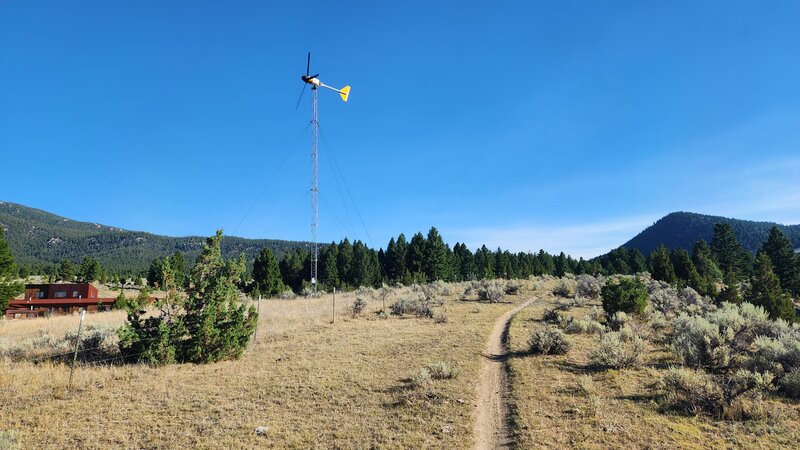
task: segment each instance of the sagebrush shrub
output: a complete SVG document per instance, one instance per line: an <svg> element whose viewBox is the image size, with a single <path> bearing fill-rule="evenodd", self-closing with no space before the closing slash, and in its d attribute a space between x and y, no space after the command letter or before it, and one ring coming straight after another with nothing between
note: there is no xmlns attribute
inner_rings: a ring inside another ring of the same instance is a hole
<svg viewBox="0 0 800 450"><path fill-rule="evenodd" d="M565 320L563 315L561 313L558 308L554 309L547 310L543 313L542 320L545 323L556 324L556 325L561 323Z"/></svg>
<svg viewBox="0 0 800 450"><path fill-rule="evenodd" d="M530 352L535 354L552 355L558 355L565 354L571 349L571 344L562 331L556 328L548 328L535 331L528 340L529 348Z"/></svg>
<svg viewBox="0 0 800 450"><path fill-rule="evenodd" d="M661 382L663 393L661 401L662 408L693 414L705 413L714 417L730 420L744 420L757 419L764 416L764 408L761 393L771 389L773 376L770 372L761 373L740 369L726 376L709 374L701 370L695 370L681 367L668 370Z"/></svg>
<svg viewBox="0 0 800 450"><path fill-rule="evenodd" d="M504 290L506 295L516 295L519 291L521 287L519 283L513 280L511 280L506 283Z"/></svg>
<svg viewBox="0 0 800 450"><path fill-rule="evenodd" d="M423 368L411 376L410 380L410 384L414 387L418 388L427 386L432 383L432 379L431 374L427 368Z"/></svg>
<svg viewBox="0 0 800 450"><path fill-rule="evenodd" d="M704 372L680 367L682 368L670 368L664 375L661 382L664 393L661 402L663 408L691 414L705 413L717 417L721 415L724 404L724 397L722 389L716 381L714 377Z"/></svg>
<svg viewBox="0 0 800 450"><path fill-rule="evenodd" d="M285 290L279 294L279 298L285 300L292 300L296 298L297 297L295 293L291 290Z"/></svg>
<svg viewBox="0 0 800 450"><path fill-rule="evenodd" d="M599 279L587 274L582 274L577 277L576 295L587 298L596 299L600 297L602 288L602 283Z"/></svg>
<svg viewBox="0 0 800 450"><path fill-rule="evenodd" d="M800 369L796 369L784 375L784 376L779 383L782 391L787 397L795 399L800 399Z"/></svg>
<svg viewBox="0 0 800 450"><path fill-rule="evenodd" d="M363 312L367 305L367 302L363 299L361 297L357 297L353 303L351 307L353 317L357 317L358 316Z"/></svg>
<svg viewBox="0 0 800 450"><path fill-rule="evenodd" d="M601 290L603 308L609 316L620 311L631 314L642 314L645 310L648 300L648 296L647 289L643 281L638 278L632 277L624 277L617 280L609 280Z"/></svg>
<svg viewBox="0 0 800 450"><path fill-rule="evenodd" d="M591 351L589 356L591 364L596 367L618 369L630 367L638 365L646 346L644 341L638 336L632 336L628 339L623 338L622 332L609 332L600 336L596 347Z"/></svg>
<svg viewBox="0 0 800 450"><path fill-rule="evenodd" d="M430 303L424 299L413 299L403 298L390 305L389 307L391 314L396 315L412 314L417 316L430 318L434 316L434 312Z"/></svg>
<svg viewBox="0 0 800 450"><path fill-rule="evenodd" d="M618 331L623 328L629 323L631 319L625 312L621 311L617 311L608 318L607 325L613 330Z"/></svg>
<svg viewBox="0 0 800 450"><path fill-rule="evenodd" d="M575 282L570 280L562 279L559 284L554 287L552 293L557 296L568 298L575 296Z"/></svg>
<svg viewBox="0 0 800 450"><path fill-rule="evenodd" d="M426 369L430 375L431 378L435 380L450 379L454 378L459 374L459 370L450 366L444 362L437 362L428 365Z"/></svg>
<svg viewBox="0 0 800 450"><path fill-rule="evenodd" d="M729 367L733 351L731 343L736 333L730 328L722 328L718 325L701 316L692 316L682 315L675 320L674 326L675 330L674 337L671 347L673 353L685 364L692 367L715 371L723 370Z"/></svg>
<svg viewBox="0 0 800 450"><path fill-rule="evenodd" d="M575 319L565 321L562 327L567 334L597 334L605 332L605 326L599 322L586 318L581 320Z"/></svg>
<svg viewBox="0 0 800 450"><path fill-rule="evenodd" d="M448 322L449 320L448 315L444 313L439 313L434 315L434 322L438 324L443 324Z"/></svg>
<svg viewBox="0 0 800 450"><path fill-rule="evenodd" d="M498 302L503 296L505 292L503 286L496 282L488 282L484 281L478 289L477 291L479 300L486 301L491 303Z"/></svg>
<svg viewBox="0 0 800 450"><path fill-rule="evenodd" d="M598 414L602 406L602 400L591 376L589 375L581 375L576 382L576 390L578 394L586 399L586 410L585 415L589 417L596 417Z"/></svg>
<svg viewBox="0 0 800 450"><path fill-rule="evenodd" d="M748 303L736 304L723 303L720 308L703 316L690 316L683 314L675 320L672 347L673 352L687 365L713 371L726 371L734 362L740 367L747 365L757 365L761 370L790 369L800 362L800 334L783 321L771 321L764 309Z"/></svg>

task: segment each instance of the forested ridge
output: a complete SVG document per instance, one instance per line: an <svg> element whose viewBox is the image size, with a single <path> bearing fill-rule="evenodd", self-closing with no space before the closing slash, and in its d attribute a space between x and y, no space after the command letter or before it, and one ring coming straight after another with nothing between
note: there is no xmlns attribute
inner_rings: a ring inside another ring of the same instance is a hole
<svg viewBox="0 0 800 450"><path fill-rule="evenodd" d="M35 268L57 265L66 259L78 263L86 256L90 256L99 262L102 267L111 273L126 274L138 274L146 271L153 259L171 255L178 251L184 254L191 265L201 250L206 238L194 236L184 237L170 237L129 230L93 223L76 221L41 210L9 202L0 202L0 228L4 229L5 235L18 266L30 266L33 272L40 272ZM288 251L307 246L306 242L264 239L249 239L227 236L222 243L222 253L225 258L234 258L243 253L248 261L252 262L265 245L280 256Z"/></svg>
<svg viewBox="0 0 800 450"><path fill-rule="evenodd" d="M768 222L759 222L706 215L688 212L673 212L660 219L623 245L627 249L635 249L646 255L661 245L669 249L682 248L691 251L695 243L701 240L711 241L714 231L714 224L722 223L731 225L735 236L745 249L754 254L768 238L772 226L778 226L790 239L795 249L800 248L800 225L785 225Z"/></svg>

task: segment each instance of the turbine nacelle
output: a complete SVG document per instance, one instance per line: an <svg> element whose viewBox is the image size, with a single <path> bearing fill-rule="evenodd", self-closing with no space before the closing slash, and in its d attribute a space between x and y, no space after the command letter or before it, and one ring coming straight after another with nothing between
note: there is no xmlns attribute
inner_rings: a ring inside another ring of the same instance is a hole
<svg viewBox="0 0 800 450"><path fill-rule="evenodd" d="M308 54L307 66L307 70L305 75L301 75L301 78L304 83L312 85L312 89L317 89L318 87L322 87L338 92L343 101L347 102L350 90L350 86L346 86L341 89L339 89L323 84L318 78L319 74L310 75L310 51ZM303 94L301 91L301 100ZM298 99L298 107L300 101Z"/></svg>

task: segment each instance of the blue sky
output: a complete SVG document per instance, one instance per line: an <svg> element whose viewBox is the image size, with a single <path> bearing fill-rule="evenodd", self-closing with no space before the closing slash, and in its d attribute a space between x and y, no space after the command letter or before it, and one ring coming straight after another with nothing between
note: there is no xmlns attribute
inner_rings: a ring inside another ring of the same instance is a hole
<svg viewBox="0 0 800 450"><path fill-rule="evenodd" d="M409 235L436 225L447 241L533 251L542 248L590 258L619 245L665 214L681 210L787 223L800 223L800 2L708 2L390 2L20 1L0 2L0 150L4 175L0 181L0 200L22 203L76 219L169 235L210 235L217 227L242 237L309 239L309 94L295 111L307 51L312 51L312 68L326 84L353 86L348 104L326 90L320 95L320 241L338 240L347 235L380 246L402 231Z"/></svg>

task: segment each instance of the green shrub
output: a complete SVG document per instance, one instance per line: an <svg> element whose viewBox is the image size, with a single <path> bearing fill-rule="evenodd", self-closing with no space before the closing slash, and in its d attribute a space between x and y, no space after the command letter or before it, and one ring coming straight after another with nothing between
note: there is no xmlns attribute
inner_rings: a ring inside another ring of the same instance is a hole
<svg viewBox="0 0 800 450"><path fill-rule="evenodd" d="M596 367L619 369L638 365L642 354L645 349L645 343L639 336L633 336L626 340L621 332L609 332L600 336L597 346L591 351L589 356L591 364Z"/></svg>
<svg viewBox="0 0 800 450"><path fill-rule="evenodd" d="M177 362L206 363L229 359L235 359L241 356L254 331L257 318L255 307L247 307L239 302L239 287L246 269L243 255L237 260L224 260L221 255L222 232L218 231L215 236L208 239L196 261L189 278L188 297L178 314L165 307L158 316L144 317L145 311L135 304L128 309L128 322L118 330L120 352L128 362L142 361L155 365Z"/></svg>
<svg viewBox="0 0 800 450"><path fill-rule="evenodd" d="M644 283L641 279L633 277L625 277L615 280L610 279L601 290L603 308L610 317L615 313L620 311L631 314L642 314L645 310L648 300L648 292Z"/></svg>
<svg viewBox="0 0 800 450"><path fill-rule="evenodd" d="M530 337L528 342L530 352L535 354L556 355L566 354L570 350L571 346L570 342L561 330L554 328L546 328L546 329L535 331Z"/></svg>

